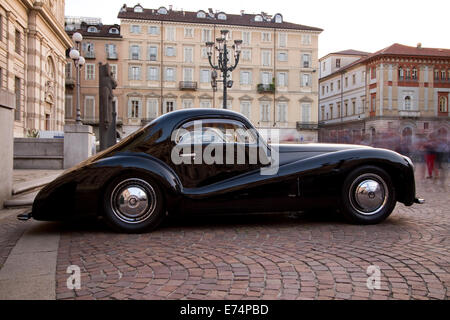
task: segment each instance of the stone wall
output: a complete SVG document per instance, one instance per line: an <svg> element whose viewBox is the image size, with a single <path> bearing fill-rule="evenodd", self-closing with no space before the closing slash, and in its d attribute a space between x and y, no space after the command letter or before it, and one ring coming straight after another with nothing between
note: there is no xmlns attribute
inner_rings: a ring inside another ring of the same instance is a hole
<svg viewBox="0 0 450 320"><path fill-rule="evenodd" d="M49 139L27 138L14 138L14 169L63 169L64 155L64 139Z"/></svg>

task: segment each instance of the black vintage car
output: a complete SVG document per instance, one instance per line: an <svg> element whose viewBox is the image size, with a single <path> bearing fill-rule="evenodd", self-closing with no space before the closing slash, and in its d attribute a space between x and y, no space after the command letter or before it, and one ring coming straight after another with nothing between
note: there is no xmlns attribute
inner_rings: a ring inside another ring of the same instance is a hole
<svg viewBox="0 0 450 320"><path fill-rule="evenodd" d="M392 151L361 146L321 144L287 145L267 144L244 116L233 111L216 109L186 109L163 115L114 146L94 156L68 171L40 191L35 200L31 213L24 217L39 220L62 220L88 215L101 215L107 223L117 230L127 232L139 232L155 228L167 214L250 212L287 212L326 208L338 209L350 222L362 224L374 224L382 221L390 215L398 201L409 206L423 201L416 198L413 165L410 159ZM224 161L211 162L201 157L205 154Z"/></svg>

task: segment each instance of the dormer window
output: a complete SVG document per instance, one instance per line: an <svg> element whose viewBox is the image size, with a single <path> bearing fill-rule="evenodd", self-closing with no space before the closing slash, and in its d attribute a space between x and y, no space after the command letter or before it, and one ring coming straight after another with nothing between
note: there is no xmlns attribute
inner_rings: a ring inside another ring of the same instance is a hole
<svg viewBox="0 0 450 320"><path fill-rule="evenodd" d="M95 27L93 26L89 26L87 31L93 33L99 32L97 31L99 30Z"/></svg>
<svg viewBox="0 0 450 320"><path fill-rule="evenodd" d="M110 34L119 34L119 32L118 28L111 28L109 31Z"/></svg>
<svg viewBox="0 0 450 320"><path fill-rule="evenodd" d="M283 21L282 15L280 14L276 14L275 17L275 23L282 23Z"/></svg>
<svg viewBox="0 0 450 320"><path fill-rule="evenodd" d="M164 7L160 7L157 12L160 14L164 14L164 15L168 13L167 9Z"/></svg>
<svg viewBox="0 0 450 320"><path fill-rule="evenodd" d="M136 5L134 8L134 12L138 13L142 13L143 11L143 7L139 5Z"/></svg>
<svg viewBox="0 0 450 320"><path fill-rule="evenodd" d="M206 18L206 13L203 11L199 11L197 14L197 18Z"/></svg>
<svg viewBox="0 0 450 320"><path fill-rule="evenodd" d="M226 14L222 13L219 13L218 15L218 19L221 20L226 20L227 19Z"/></svg>
<svg viewBox="0 0 450 320"><path fill-rule="evenodd" d="M263 21L263 17L260 15L256 15L255 18L254 18L256 22L262 22Z"/></svg>

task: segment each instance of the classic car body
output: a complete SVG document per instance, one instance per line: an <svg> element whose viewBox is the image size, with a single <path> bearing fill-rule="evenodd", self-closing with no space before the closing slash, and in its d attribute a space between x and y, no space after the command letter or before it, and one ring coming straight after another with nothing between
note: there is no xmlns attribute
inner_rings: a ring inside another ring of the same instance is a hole
<svg viewBox="0 0 450 320"><path fill-rule="evenodd" d="M188 109L168 113L156 119L116 145L70 169L40 191L34 202L31 215L35 220L61 220L90 215L104 215L113 227L122 231L136 232L155 227L165 214L238 212L299 211L321 207L340 208L343 202L350 202L356 210L351 217L357 223L375 223L385 219L398 201L408 206L420 201L416 198L413 165L409 159L393 151L353 145L312 144L296 145L267 145L255 130L257 143L230 143L242 148L247 156L255 148L268 156L277 151L277 171L273 174L261 174L261 170L271 165L266 159L258 159L257 163L224 163L220 164L190 163L174 164L172 153L178 142L173 137L174 131L180 128L191 128L190 123L212 123L217 127L232 125L253 129L251 123L241 114L229 110L209 109ZM347 181L358 169L361 178L348 198L342 191L351 181ZM195 158L196 153L186 153L181 155ZM207 144L196 146L204 152ZM378 215L384 210L389 212Z"/></svg>

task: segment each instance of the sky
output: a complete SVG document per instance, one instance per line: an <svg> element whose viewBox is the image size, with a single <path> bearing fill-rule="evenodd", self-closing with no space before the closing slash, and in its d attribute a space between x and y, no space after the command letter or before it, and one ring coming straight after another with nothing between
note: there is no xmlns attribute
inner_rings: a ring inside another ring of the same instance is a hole
<svg viewBox="0 0 450 320"><path fill-rule="evenodd" d="M244 1L240 0L213 1L197 0L184 1L180 0L153 1L148 0L66 0L66 16L77 16L100 17L104 24L118 23L117 14L124 3L131 7L139 2L145 8L157 8L172 5L174 9L182 9L188 11L206 10L210 8L228 13L239 14L241 9L248 13L256 13L265 12L269 14L282 13L284 21L322 28L324 30L319 37L319 58L329 53L349 49L374 52L396 43L413 46L420 42L423 47L444 48L450 48L450 27L449 20L450 4L449 0L313 0L306 1L292 0L261 1L249 0Z"/></svg>

